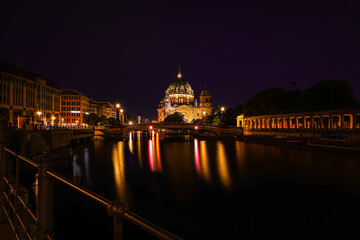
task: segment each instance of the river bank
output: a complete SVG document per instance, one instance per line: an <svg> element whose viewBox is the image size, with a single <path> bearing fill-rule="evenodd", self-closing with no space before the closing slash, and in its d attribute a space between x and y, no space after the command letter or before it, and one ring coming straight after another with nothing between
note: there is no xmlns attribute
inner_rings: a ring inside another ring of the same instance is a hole
<svg viewBox="0 0 360 240"><path fill-rule="evenodd" d="M348 141L343 139L319 138L315 139L303 138L292 138L272 136L260 135L249 135L245 136L235 137L236 140L248 143L255 143L269 145L276 145L294 147L301 147L319 149L324 149L342 151L356 152L360 152L360 147L356 143L352 143Z"/></svg>

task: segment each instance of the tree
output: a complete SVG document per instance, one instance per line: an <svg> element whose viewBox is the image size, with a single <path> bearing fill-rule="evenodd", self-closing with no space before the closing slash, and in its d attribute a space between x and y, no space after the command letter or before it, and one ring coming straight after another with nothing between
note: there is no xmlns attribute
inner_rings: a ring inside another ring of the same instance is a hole
<svg viewBox="0 0 360 240"><path fill-rule="evenodd" d="M336 109L353 108L359 106L359 104L353 94L353 89L349 85L348 81L339 80L341 81L331 80L323 80L309 88L303 91L301 98L301 111L308 111L329 110Z"/></svg>
<svg viewBox="0 0 360 240"><path fill-rule="evenodd" d="M176 112L173 114L169 115L165 118L163 122L184 122L184 117L181 113L177 112Z"/></svg>
<svg viewBox="0 0 360 240"><path fill-rule="evenodd" d="M243 113L243 105L239 105L234 108L229 108L229 109L225 111L224 116L224 125L229 126L236 126L237 122L236 121L237 116L238 116ZM219 120L220 122L220 119Z"/></svg>
<svg viewBox="0 0 360 240"><path fill-rule="evenodd" d="M109 119L104 115L102 115L99 119L100 123L103 125L109 125Z"/></svg>
<svg viewBox="0 0 360 240"><path fill-rule="evenodd" d="M201 119L194 119L193 118L192 123L196 124L201 123Z"/></svg>
<svg viewBox="0 0 360 240"><path fill-rule="evenodd" d="M246 115L259 115L281 113L285 113L291 110L296 111L297 109L298 97L300 90L285 91L283 88L280 87L276 88L272 88L263 90L255 94L253 98L244 104L244 111Z"/></svg>
<svg viewBox="0 0 360 240"><path fill-rule="evenodd" d="M93 126L97 124L100 120L97 114L93 113L89 113L91 114L85 114L84 117L84 122L89 125L92 125Z"/></svg>
<svg viewBox="0 0 360 240"><path fill-rule="evenodd" d="M113 126L116 125L116 118L112 117L111 117L109 118L108 119L108 124Z"/></svg>
<svg viewBox="0 0 360 240"><path fill-rule="evenodd" d="M356 100L352 92L353 90L346 81L327 80L323 80L303 91L296 89L287 91L279 87L277 88L272 88L263 90L255 94L253 98L244 104L244 113L249 116L254 115L279 114L284 113L303 112L312 111L329 110L359 107L359 103Z"/></svg>
<svg viewBox="0 0 360 240"><path fill-rule="evenodd" d="M221 121L220 114L216 114L213 118L212 120L212 124L215 125L220 125L221 123Z"/></svg>

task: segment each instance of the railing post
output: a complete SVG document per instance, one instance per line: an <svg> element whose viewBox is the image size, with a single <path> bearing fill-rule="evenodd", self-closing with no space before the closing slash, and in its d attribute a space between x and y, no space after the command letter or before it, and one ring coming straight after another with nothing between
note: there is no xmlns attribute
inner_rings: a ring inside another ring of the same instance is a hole
<svg viewBox="0 0 360 240"><path fill-rule="evenodd" d="M121 203L118 201L113 201L108 205L107 210L109 216L113 217L114 221L114 240L122 240L123 230L122 231L123 221L123 216L125 212L129 210L127 206L126 205Z"/></svg>
<svg viewBox="0 0 360 240"><path fill-rule="evenodd" d="M46 173L47 170L52 170L52 165L50 161L44 157L39 158L38 179L38 216L37 235L37 239L40 240L47 239L47 235L52 236L53 232L53 222L54 224L53 215L53 180L51 176Z"/></svg>
<svg viewBox="0 0 360 240"><path fill-rule="evenodd" d="M3 177L7 176L6 152L3 147L5 146L2 144L0 144L0 221L4 221L6 218L4 211L2 210L2 206L6 205L5 204L5 197L3 193L5 190L6 185L4 180Z"/></svg>

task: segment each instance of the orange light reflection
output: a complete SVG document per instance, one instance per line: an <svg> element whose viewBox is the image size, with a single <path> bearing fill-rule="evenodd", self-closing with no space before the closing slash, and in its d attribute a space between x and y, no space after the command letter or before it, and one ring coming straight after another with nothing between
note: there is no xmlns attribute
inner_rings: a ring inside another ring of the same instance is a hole
<svg viewBox="0 0 360 240"><path fill-rule="evenodd" d="M130 152L133 154L133 143L134 145L133 140L133 133L131 132L130 131L128 144Z"/></svg>
<svg viewBox="0 0 360 240"><path fill-rule="evenodd" d="M114 171L114 178L116 190L117 195L119 200L124 202L126 203L128 202L126 198L127 196L126 191L127 191L126 187L125 166L125 152L124 150L125 144L123 141L119 141L114 147L112 151L112 156Z"/></svg>
<svg viewBox="0 0 360 240"><path fill-rule="evenodd" d="M141 151L141 133L139 130L137 133L137 150L139 162L140 168L143 168L143 161Z"/></svg>
<svg viewBox="0 0 360 240"><path fill-rule="evenodd" d="M218 169L221 181L224 186L225 187L230 189L232 184L227 160L226 155L224 144L222 142L218 142Z"/></svg>
<svg viewBox="0 0 360 240"><path fill-rule="evenodd" d="M204 179L208 182L212 181L211 180L211 177L209 163L209 159L207 150L206 141L200 141L200 149L201 159L200 157L201 163L201 167Z"/></svg>

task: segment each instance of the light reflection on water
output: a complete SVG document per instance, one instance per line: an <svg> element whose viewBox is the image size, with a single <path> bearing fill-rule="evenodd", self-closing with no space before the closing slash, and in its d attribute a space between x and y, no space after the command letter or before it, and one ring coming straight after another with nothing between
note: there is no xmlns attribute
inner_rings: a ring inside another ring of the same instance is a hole
<svg viewBox="0 0 360 240"><path fill-rule="evenodd" d="M360 178L357 170L360 169L359 161L354 162L353 154L331 153L321 150L290 148L257 144L249 144L237 141L219 141L194 139L190 141L171 141L160 139L159 134L153 134L144 139L140 132L130 134L128 141L95 142L95 152L91 153L88 147L73 155L73 176L82 175L88 186L92 186L95 180L94 175L98 169L94 169L93 162L103 165L110 161L112 165L112 173L118 198L126 193L126 187L132 187L126 185L127 177L139 172L143 174L147 172L161 174L171 192L185 192L194 191L199 183L203 182L209 187L220 186L226 192L235 191L237 186L244 186L255 181L289 180L302 183L319 184L335 186L341 186L346 188L360 186ZM107 153L110 146L111 154ZM185 184L192 187L184 188ZM101 171L109 171L105 169Z"/></svg>
<svg viewBox="0 0 360 240"><path fill-rule="evenodd" d="M224 144L222 142L218 141L217 144L217 149L218 157L217 155L218 165L218 170L221 182L226 189L231 189L232 182L229 170L228 162L229 160L227 157L225 150Z"/></svg>
<svg viewBox="0 0 360 240"><path fill-rule="evenodd" d="M207 148L206 141L200 141L200 158L202 175L205 181L209 184L211 183L211 176L209 159L208 154Z"/></svg>
<svg viewBox="0 0 360 240"><path fill-rule="evenodd" d="M116 198L128 204L131 209L154 209L152 214L157 215L160 207L168 204L172 206L171 213L163 209L162 217L179 218L182 214L186 215L180 224L203 227L207 231L214 230L213 239L219 239L224 232L215 230L220 226L211 225L209 216L205 215L216 205L227 209L225 218L219 210L218 218L225 219L229 216L238 218L244 226L257 227L259 218L268 217L264 222L268 223L270 218L275 217L280 222L288 216L288 210L301 209L297 214L305 213L303 218L294 217L291 221L297 224L318 211L320 219L327 210L323 205L325 197L314 203L313 198L314 193L322 192L324 187L331 189L330 193L325 193L334 198L326 198L326 203L332 203L340 200L339 206L347 201L337 195L337 188L360 194L360 162L356 153L345 153L295 147L284 147L246 143L230 140L203 140L163 139L157 134L143 137L140 132L129 135L129 141L117 141L111 140L97 141L83 150L79 150L74 157L74 172L80 172L86 177L85 186L102 195L110 192L110 199ZM337 221L330 212L324 219L328 218L332 221ZM328 204L332 209L338 205ZM224 227L233 222L224 222ZM192 223L188 217L194 218ZM107 187L112 190L105 192Z"/></svg>
<svg viewBox="0 0 360 240"><path fill-rule="evenodd" d="M119 141L113 146L112 153L112 158L114 174L115 191L117 195L117 198L121 201L127 203L129 202L129 195L127 192L126 176L125 169L126 161L128 161L125 157L125 144L123 141Z"/></svg>
<svg viewBox="0 0 360 240"><path fill-rule="evenodd" d="M202 176L201 165L199 149L199 144L198 139L194 139L194 155L195 165L197 172L200 177Z"/></svg>

